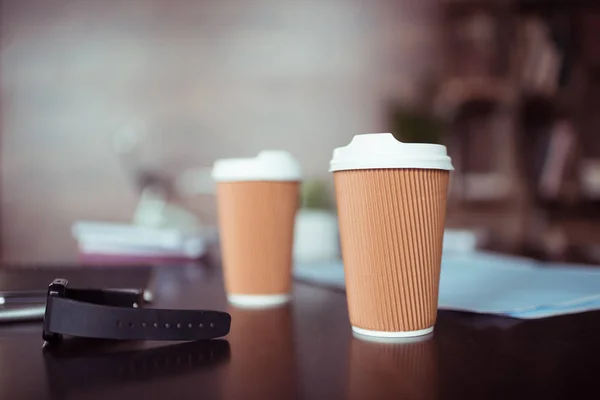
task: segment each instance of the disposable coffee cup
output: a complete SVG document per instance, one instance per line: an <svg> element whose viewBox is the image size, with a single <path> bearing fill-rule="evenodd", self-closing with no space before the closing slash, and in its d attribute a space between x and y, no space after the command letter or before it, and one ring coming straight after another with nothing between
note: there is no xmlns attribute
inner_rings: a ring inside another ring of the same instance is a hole
<svg viewBox="0 0 600 400"><path fill-rule="evenodd" d="M256 158L245 158L222 159L215 162L211 175L216 182L219 229L225 286L229 302L240 307L265 307L283 304L290 300L292 273L292 254L294 222L299 202L299 189L301 177L301 170L298 162L287 151L261 151Z"/></svg>
<svg viewBox="0 0 600 400"><path fill-rule="evenodd" d="M449 173L453 168L445 145L403 143L397 140L389 133L356 135L348 146L335 149L330 165L334 178L349 315L353 331L362 335L394 338L424 335L432 332L436 320L443 238L449 178Z"/></svg>

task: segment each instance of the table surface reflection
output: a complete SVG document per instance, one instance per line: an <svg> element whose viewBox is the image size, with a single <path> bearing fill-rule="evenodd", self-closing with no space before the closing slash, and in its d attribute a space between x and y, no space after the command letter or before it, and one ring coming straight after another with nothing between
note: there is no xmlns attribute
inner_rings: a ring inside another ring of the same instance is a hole
<svg viewBox="0 0 600 400"><path fill-rule="evenodd" d="M192 343L93 342L73 339L53 351L42 351L41 324L24 324L0 327L0 399L136 399L140 398L209 399L486 399L575 398L596 388L595 382L600 374L598 334L600 316L598 312L531 321L524 321L441 311L434 335L403 343L380 343L361 340L352 336L348 320L344 294L299 283L295 283L293 304L266 310L245 310L233 308L227 304L219 270L195 267L168 267L160 270L156 293L156 306L163 308L198 308L228 310L232 315L232 331L224 340Z"/></svg>

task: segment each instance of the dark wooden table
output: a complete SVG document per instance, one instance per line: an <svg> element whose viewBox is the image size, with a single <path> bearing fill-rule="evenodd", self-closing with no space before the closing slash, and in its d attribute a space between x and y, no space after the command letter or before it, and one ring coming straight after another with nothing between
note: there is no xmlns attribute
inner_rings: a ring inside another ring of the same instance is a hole
<svg viewBox="0 0 600 400"><path fill-rule="evenodd" d="M600 377L600 312L531 321L523 321L442 311L433 335L425 340L400 344L385 344L362 341L352 336L348 320L344 294L299 283L295 284L293 303L288 307L257 311L233 309L227 305L219 270L194 267L171 267L160 270L155 305L166 308L203 308L227 310L233 315L232 331L226 340L178 344L138 343L109 344L85 341L71 341L53 352L42 351L40 323L0 327L0 399L213 399L479 399L564 399L597 397L597 382Z"/></svg>

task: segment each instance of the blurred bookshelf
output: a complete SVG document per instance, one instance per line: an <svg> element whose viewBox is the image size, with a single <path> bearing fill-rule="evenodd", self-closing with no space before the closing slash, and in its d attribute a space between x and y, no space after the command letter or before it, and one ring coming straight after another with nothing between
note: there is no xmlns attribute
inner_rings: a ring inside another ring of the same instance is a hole
<svg viewBox="0 0 600 400"><path fill-rule="evenodd" d="M448 224L452 227L485 229L491 240L488 247L496 250L535 256L544 259L599 263L600 235L600 113L600 10L600 1L569 0L447 0L441 2L443 69L435 101L435 110L449 122L444 140L449 146L457 169L451 188Z"/></svg>

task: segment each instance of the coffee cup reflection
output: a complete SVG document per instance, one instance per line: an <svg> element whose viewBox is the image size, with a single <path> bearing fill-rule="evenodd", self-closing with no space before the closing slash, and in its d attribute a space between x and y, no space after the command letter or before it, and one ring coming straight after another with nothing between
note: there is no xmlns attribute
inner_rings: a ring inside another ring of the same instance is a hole
<svg viewBox="0 0 600 400"><path fill-rule="evenodd" d="M348 390L348 399L431 399L437 397L438 362L435 341L432 334L417 338L388 340L384 339L376 339L355 335L352 339L350 347L350 360Z"/></svg>
<svg viewBox="0 0 600 400"><path fill-rule="evenodd" d="M228 337L232 350L232 359L222 393L226 399L293 399L297 397L296 362L294 346L292 306L287 304L277 307L254 309L242 309L231 306L228 310L232 317L231 331Z"/></svg>

